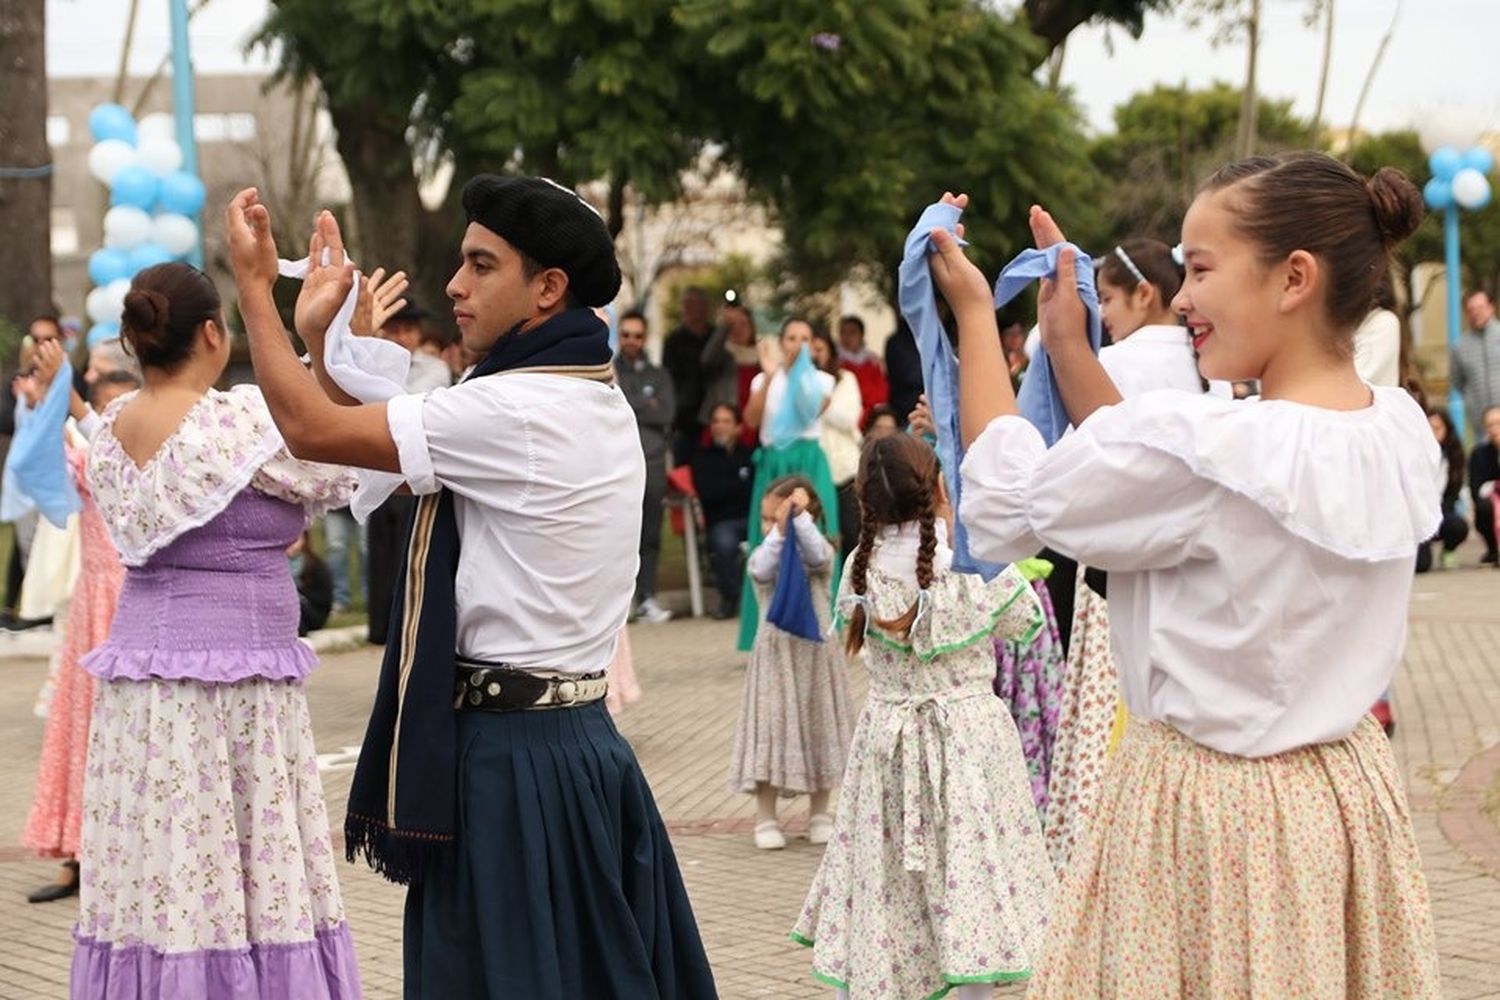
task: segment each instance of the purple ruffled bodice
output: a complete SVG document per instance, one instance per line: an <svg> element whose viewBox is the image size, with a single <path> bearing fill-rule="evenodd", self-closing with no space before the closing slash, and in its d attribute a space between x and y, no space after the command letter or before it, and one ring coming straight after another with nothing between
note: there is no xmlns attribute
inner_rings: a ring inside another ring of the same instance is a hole
<svg viewBox="0 0 1500 1000"><path fill-rule="evenodd" d="M85 669L103 680L184 679L231 684L248 678L301 679L316 663L314 652L297 638L299 602L285 551L304 530L303 508L247 487L223 511L202 527L187 531L152 556L143 566L129 568L107 642L84 659Z"/></svg>

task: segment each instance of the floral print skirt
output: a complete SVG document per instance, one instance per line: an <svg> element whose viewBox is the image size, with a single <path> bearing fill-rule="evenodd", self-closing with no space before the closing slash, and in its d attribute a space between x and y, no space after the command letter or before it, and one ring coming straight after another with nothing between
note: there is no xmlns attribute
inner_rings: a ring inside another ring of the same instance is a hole
<svg viewBox="0 0 1500 1000"><path fill-rule="evenodd" d="M80 912L72 974L72 998L238 1000L278 997L342 1000L361 996L357 965L342 906L306 703L301 682L255 678L231 684L157 680L100 682L97 686L88 755L82 832Z"/></svg>
<svg viewBox="0 0 1500 1000"><path fill-rule="evenodd" d="M1428 895L1406 799L1388 741L1372 718L1366 717L1348 738L1256 760L1232 756L1198 745L1166 725L1131 719L1118 750L1110 757L1095 816L1067 871L1041 968L1028 996L1035 998L1124 998L1232 1000L1239 998L1437 998L1441 995Z"/></svg>

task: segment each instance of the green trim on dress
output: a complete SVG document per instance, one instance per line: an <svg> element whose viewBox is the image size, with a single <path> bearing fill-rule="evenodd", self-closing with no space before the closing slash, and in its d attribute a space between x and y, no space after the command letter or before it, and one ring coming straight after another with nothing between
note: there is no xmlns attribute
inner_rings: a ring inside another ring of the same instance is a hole
<svg viewBox="0 0 1500 1000"><path fill-rule="evenodd" d="M1029 980L1034 973L1030 968L1018 971L1000 971L967 976L941 973L944 984L939 990L927 996L924 1000L939 1000L947 995L955 985L1015 983ZM846 983L822 972L815 967L810 970L813 978L826 985L846 991L850 988ZM788 935L789 940L804 947L813 948L816 942L793 930Z"/></svg>
<svg viewBox="0 0 1500 1000"><path fill-rule="evenodd" d="M1000 607L989 614L986 626L962 639L936 647L926 652L916 652L912 645L892 638L877 628L871 628L866 637L874 640L895 651L916 656L920 663L929 663L943 655L965 649L992 635L996 625L1008 609L1025 594L1029 592L1029 586L1023 585L1017 588ZM1028 645L1039 634L1045 623L1043 616L1039 613L1029 632L1019 641ZM834 631L843 631L847 623L840 611L835 614Z"/></svg>

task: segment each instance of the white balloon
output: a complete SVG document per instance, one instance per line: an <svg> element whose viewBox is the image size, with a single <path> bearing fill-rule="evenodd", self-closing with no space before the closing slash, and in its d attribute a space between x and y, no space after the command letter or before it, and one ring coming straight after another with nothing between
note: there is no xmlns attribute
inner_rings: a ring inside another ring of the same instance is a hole
<svg viewBox="0 0 1500 1000"><path fill-rule="evenodd" d="M109 313L108 320L119 321L123 313L126 295L129 291L131 286L131 280L122 278L114 281L105 287L104 291Z"/></svg>
<svg viewBox="0 0 1500 1000"><path fill-rule="evenodd" d="M184 256L196 246L198 241L198 227L193 220L180 214L166 213L156 217L152 224L152 241L160 245L175 256Z"/></svg>
<svg viewBox="0 0 1500 1000"><path fill-rule="evenodd" d="M121 315L118 311L111 313L112 299L106 287L97 287L88 293L86 300L86 312L90 320L94 323L102 323L112 321L119 321Z"/></svg>
<svg viewBox="0 0 1500 1000"><path fill-rule="evenodd" d="M138 141L143 144L156 140L175 140L176 130L173 116L166 113L158 112L147 115L140 119L137 125Z"/></svg>
<svg viewBox="0 0 1500 1000"><path fill-rule="evenodd" d="M177 142L170 138L141 141L137 151L139 162L159 178L180 169L183 161L183 153Z"/></svg>
<svg viewBox="0 0 1500 1000"><path fill-rule="evenodd" d="M152 225L150 216L142 209L131 206L115 206L107 211L104 218L105 246L117 249L130 249L144 242L150 237Z"/></svg>
<svg viewBox="0 0 1500 1000"><path fill-rule="evenodd" d="M136 162L136 150L123 140L106 139L93 146L88 155L88 166L91 174L102 183L109 185L119 170L126 166Z"/></svg>
<svg viewBox="0 0 1500 1000"><path fill-rule="evenodd" d="M1448 146L1462 150L1472 146L1484 130L1484 122L1476 120L1472 114L1457 108L1434 109L1423 115L1417 126L1421 145L1428 154L1441 147Z"/></svg>
<svg viewBox="0 0 1500 1000"><path fill-rule="evenodd" d="M1451 181L1454 200L1461 206L1468 209L1480 208L1488 202L1490 194L1490 186L1486 177L1475 169L1467 168L1456 173Z"/></svg>

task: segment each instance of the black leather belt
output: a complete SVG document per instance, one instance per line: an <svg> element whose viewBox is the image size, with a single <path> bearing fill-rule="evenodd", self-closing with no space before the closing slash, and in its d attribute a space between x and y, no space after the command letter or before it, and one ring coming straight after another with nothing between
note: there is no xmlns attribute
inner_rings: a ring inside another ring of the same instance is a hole
<svg viewBox="0 0 1500 1000"><path fill-rule="evenodd" d="M551 671L524 670L502 664L485 664L460 658L457 664L454 709L498 712L568 708L581 706L603 699L608 689L606 672L574 675Z"/></svg>

